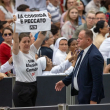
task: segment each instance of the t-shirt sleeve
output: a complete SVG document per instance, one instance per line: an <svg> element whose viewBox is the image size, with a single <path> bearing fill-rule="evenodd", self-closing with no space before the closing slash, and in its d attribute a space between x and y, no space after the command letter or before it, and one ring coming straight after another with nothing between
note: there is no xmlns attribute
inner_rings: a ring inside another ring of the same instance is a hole
<svg viewBox="0 0 110 110"><path fill-rule="evenodd" d="M22 55L21 56L21 51L19 51L19 52L16 56L12 51L13 62L20 62Z"/></svg>

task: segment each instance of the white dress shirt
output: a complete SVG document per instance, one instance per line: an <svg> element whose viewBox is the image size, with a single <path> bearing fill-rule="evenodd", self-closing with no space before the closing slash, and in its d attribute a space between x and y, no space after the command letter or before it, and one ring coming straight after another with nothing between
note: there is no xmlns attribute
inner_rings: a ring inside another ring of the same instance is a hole
<svg viewBox="0 0 110 110"><path fill-rule="evenodd" d="M105 61L107 62L107 58L110 58L109 54L110 52L110 38L108 38L104 40L99 49L99 50L101 53Z"/></svg>
<svg viewBox="0 0 110 110"><path fill-rule="evenodd" d="M80 67L81 63L83 60L85 56L92 44L91 45L84 49L84 50L80 64L77 72L76 77L74 75L74 81L73 79L74 83L73 81L74 87L77 91L78 89L79 91L78 83L77 82L77 78ZM75 67L76 67L77 64L80 58L81 57L79 57L76 63ZM75 69L75 68L74 68L74 69Z"/></svg>

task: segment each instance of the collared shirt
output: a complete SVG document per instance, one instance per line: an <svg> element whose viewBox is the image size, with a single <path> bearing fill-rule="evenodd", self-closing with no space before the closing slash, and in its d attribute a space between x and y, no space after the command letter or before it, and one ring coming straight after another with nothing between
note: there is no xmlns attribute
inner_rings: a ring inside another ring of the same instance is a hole
<svg viewBox="0 0 110 110"><path fill-rule="evenodd" d="M51 14L52 18L52 21L53 23L60 22L61 17L60 10L58 6L57 7L53 6L50 2L49 5L47 7L47 11Z"/></svg>
<svg viewBox="0 0 110 110"><path fill-rule="evenodd" d="M81 64L85 56L92 44L85 49L84 50L82 58L77 72L76 77L75 76L73 81L75 82L73 82L74 86L75 89L78 90L79 90L78 83L77 82L77 78L80 67ZM78 62L80 57L79 57L76 63L76 66ZM74 69L75 69L75 68L74 67Z"/></svg>
<svg viewBox="0 0 110 110"><path fill-rule="evenodd" d="M85 9L86 13L87 13L92 10L96 12L100 11L100 6L96 6L96 3L95 5L94 0L90 1L86 6Z"/></svg>

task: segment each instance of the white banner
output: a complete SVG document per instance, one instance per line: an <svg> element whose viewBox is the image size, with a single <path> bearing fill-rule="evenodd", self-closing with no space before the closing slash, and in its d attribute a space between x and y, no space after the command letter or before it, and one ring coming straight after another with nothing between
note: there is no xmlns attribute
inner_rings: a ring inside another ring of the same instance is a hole
<svg viewBox="0 0 110 110"><path fill-rule="evenodd" d="M16 22L16 32L36 32L36 33L40 31L46 31L51 29L51 20L48 16L48 12L45 10L46 11L32 12L18 12L15 14L17 19Z"/></svg>

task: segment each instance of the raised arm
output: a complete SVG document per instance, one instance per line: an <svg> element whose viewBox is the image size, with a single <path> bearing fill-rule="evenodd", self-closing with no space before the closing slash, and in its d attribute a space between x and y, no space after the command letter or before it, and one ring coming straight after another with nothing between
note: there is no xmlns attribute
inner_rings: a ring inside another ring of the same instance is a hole
<svg viewBox="0 0 110 110"><path fill-rule="evenodd" d="M41 31L38 36L37 40L34 42L34 47L35 45L36 49L40 49L39 48L41 45L45 37L47 31Z"/></svg>
<svg viewBox="0 0 110 110"><path fill-rule="evenodd" d="M16 27L16 22L14 26L14 27L13 40L14 40L13 45L13 50L12 50L15 55L17 55L19 51L19 38L18 33L15 33Z"/></svg>

